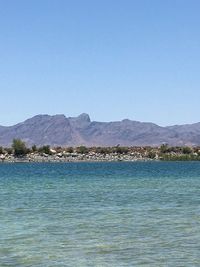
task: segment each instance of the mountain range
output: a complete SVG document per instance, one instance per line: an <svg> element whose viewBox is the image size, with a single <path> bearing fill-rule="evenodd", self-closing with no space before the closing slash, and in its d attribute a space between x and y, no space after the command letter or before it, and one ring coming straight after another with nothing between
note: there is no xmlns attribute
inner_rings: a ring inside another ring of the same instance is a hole
<svg viewBox="0 0 200 267"><path fill-rule="evenodd" d="M67 117L64 115L56 115L52 116L48 115L38 115L12 126L0 126L0 145L6 147L10 146L14 138L20 138L29 146L34 144L38 146L46 145L55 146L78 146L82 145L89 146L114 146L118 145L125 146L158 146L164 143L174 146L183 146L188 145L193 146L200 145L200 123L162 127L153 123L134 121L127 119L121 121L107 122L103 122L91 121L89 115L84 113L76 117Z"/></svg>

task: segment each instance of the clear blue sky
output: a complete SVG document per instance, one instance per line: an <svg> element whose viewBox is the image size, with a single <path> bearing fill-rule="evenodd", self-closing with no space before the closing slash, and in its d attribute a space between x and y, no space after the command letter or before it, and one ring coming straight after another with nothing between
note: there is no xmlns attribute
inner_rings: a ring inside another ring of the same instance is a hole
<svg viewBox="0 0 200 267"><path fill-rule="evenodd" d="M89 113L92 120L108 121L126 118L143 121L150 121L163 125L190 123L200 121L200 109L199 105L200 89L200 0L94 0L16 0L0 0L0 125L10 125L37 114L54 114L61 113L67 116L75 116L83 112Z"/></svg>

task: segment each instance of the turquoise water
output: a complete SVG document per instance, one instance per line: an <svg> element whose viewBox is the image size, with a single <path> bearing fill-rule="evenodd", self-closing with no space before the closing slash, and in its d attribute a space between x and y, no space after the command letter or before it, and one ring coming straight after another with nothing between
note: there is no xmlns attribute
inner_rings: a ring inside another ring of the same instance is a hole
<svg viewBox="0 0 200 267"><path fill-rule="evenodd" d="M75 267L89 267L154 266L200 266L200 162L185 162L181 163L173 162L137 162L135 163L103 163L29 164L0 164L0 266L29 267L27 266L46 267L64 266Z"/></svg>

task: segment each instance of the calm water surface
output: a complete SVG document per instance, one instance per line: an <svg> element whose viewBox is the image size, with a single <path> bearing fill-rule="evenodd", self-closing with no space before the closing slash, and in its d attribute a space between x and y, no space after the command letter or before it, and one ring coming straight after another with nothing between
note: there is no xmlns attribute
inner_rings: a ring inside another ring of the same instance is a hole
<svg viewBox="0 0 200 267"><path fill-rule="evenodd" d="M72 267L90 267L161 266L200 266L200 163L196 162L139 162L137 163L77 163L55 164L0 164L0 266L26 267L30 266L43 267L67 266Z"/></svg>

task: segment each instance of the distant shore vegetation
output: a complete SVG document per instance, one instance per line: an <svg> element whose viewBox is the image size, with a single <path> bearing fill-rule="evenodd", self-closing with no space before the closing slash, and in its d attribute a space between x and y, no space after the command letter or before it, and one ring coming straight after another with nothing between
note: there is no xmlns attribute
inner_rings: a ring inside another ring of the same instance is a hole
<svg viewBox="0 0 200 267"><path fill-rule="evenodd" d="M50 147L49 145L38 146L34 145L31 147L26 146L25 142L20 139L14 139L12 143L11 147L4 147L0 146L0 157L2 161L11 155L16 158L21 158L33 155L38 155L41 157L56 156L60 158L64 157L65 158L70 157L75 158L76 156L82 159L89 158L98 160L98 158L108 160L112 157L112 158L122 160L133 160L141 159L148 160L175 161L200 161L200 147L181 146L171 146L164 144L158 147L143 146L131 147L126 147L118 145L111 147L88 147L84 146L72 147L74 146L66 147L62 147L58 146L54 147Z"/></svg>

